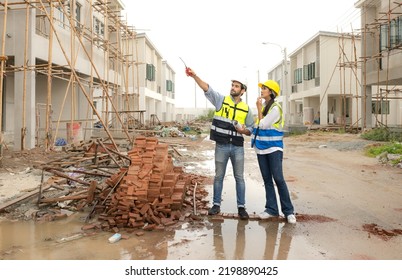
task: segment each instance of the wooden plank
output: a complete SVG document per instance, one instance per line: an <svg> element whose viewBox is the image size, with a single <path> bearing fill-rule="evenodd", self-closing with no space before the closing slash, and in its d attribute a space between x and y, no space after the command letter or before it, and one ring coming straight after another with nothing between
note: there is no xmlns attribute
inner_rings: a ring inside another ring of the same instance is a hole
<svg viewBox="0 0 402 280"><path fill-rule="evenodd" d="M30 193L28 193L22 196L5 203L2 205L0 205L0 212L5 211L3 210L10 206L19 202L30 197L38 194L39 192L39 188L38 190ZM42 193L45 189L46 190L50 188L54 186L50 185L42 189Z"/></svg>
<svg viewBox="0 0 402 280"><path fill-rule="evenodd" d="M85 195L81 195L67 196L61 197L49 198L45 198L40 200L40 203L53 203L63 201L72 200L76 200L85 199L89 196L86 194Z"/></svg>

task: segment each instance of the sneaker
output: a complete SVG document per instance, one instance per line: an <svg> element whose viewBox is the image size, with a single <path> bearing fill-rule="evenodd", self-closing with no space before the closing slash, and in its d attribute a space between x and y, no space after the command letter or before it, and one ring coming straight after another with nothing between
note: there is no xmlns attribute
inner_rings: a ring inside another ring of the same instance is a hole
<svg viewBox="0 0 402 280"><path fill-rule="evenodd" d="M264 211L265 212L262 212L258 215L260 219L264 220L267 219L272 218L276 218L277 216L272 215Z"/></svg>
<svg viewBox="0 0 402 280"><path fill-rule="evenodd" d="M294 214L290 214L292 215L288 215L287 218L288 223L293 224L297 223L296 222L296 218Z"/></svg>
<svg viewBox="0 0 402 280"><path fill-rule="evenodd" d="M215 215L220 213L220 206L218 205L213 205L213 207L208 210L208 215Z"/></svg>
<svg viewBox="0 0 402 280"><path fill-rule="evenodd" d="M244 207L239 207L238 210L238 215L241 220L249 219L249 216L247 212Z"/></svg>

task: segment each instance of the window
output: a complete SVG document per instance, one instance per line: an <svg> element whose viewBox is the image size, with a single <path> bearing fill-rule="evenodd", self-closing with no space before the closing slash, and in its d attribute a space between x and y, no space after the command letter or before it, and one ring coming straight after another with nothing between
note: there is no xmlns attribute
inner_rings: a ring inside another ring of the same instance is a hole
<svg viewBox="0 0 402 280"><path fill-rule="evenodd" d="M389 114L390 101L376 101L372 102L372 113L375 114Z"/></svg>
<svg viewBox="0 0 402 280"><path fill-rule="evenodd" d="M166 80L166 90L171 92L173 89L173 82L170 80Z"/></svg>
<svg viewBox="0 0 402 280"><path fill-rule="evenodd" d="M294 83L297 84L302 83L302 68L297 68L294 72Z"/></svg>
<svg viewBox="0 0 402 280"><path fill-rule="evenodd" d="M65 1L63 5L63 2L62 4L57 6L58 13L57 18L59 21L59 26L63 27L64 28L68 26L69 26L68 14L69 16L70 14L70 3L69 1Z"/></svg>
<svg viewBox="0 0 402 280"><path fill-rule="evenodd" d="M104 37L105 33L104 23L100 22L100 28L99 35L102 37Z"/></svg>
<svg viewBox="0 0 402 280"><path fill-rule="evenodd" d="M402 16L399 16L398 18L397 31L398 29L397 34L397 45L400 46L402 45Z"/></svg>
<svg viewBox="0 0 402 280"><path fill-rule="evenodd" d="M70 15L70 1L68 0L64 2L65 9L68 15L69 13Z"/></svg>
<svg viewBox="0 0 402 280"><path fill-rule="evenodd" d="M388 43L388 25L386 24L382 25L381 24L380 31L380 51L383 51L387 49Z"/></svg>
<svg viewBox="0 0 402 280"><path fill-rule="evenodd" d="M64 16L63 7L59 6L57 8L57 14L58 24L60 27L64 27Z"/></svg>
<svg viewBox="0 0 402 280"><path fill-rule="evenodd" d="M380 51L384 51L388 49L393 49L398 47L402 45L402 16L400 16L396 18L391 20L389 26L388 24L384 24L380 26Z"/></svg>
<svg viewBox="0 0 402 280"><path fill-rule="evenodd" d="M96 17L93 17L93 27L94 33L99 34L100 26L99 28L100 22Z"/></svg>
<svg viewBox="0 0 402 280"><path fill-rule="evenodd" d="M303 80L311 80L315 78L315 62L303 66Z"/></svg>
<svg viewBox="0 0 402 280"><path fill-rule="evenodd" d="M82 28L81 21L81 10L82 6L81 4L77 2L76 5L75 17L76 21L76 27L81 28Z"/></svg>
<svg viewBox="0 0 402 280"><path fill-rule="evenodd" d="M96 115L97 105L97 101L93 101L93 104L95 109L93 109L93 115Z"/></svg>
<svg viewBox="0 0 402 280"><path fill-rule="evenodd" d="M315 77L315 62L311 63L308 66L309 80L312 79L316 78Z"/></svg>
<svg viewBox="0 0 402 280"><path fill-rule="evenodd" d="M174 92L174 85L173 81L169 80L167 80L166 83L166 90L170 92Z"/></svg>
<svg viewBox="0 0 402 280"><path fill-rule="evenodd" d="M308 65L304 65L303 68L303 80L308 80Z"/></svg>
<svg viewBox="0 0 402 280"><path fill-rule="evenodd" d="M390 47L392 48L396 47L398 39L398 31L397 29L398 23L397 19L395 19L390 22Z"/></svg>
<svg viewBox="0 0 402 280"><path fill-rule="evenodd" d="M151 64L147 64L146 67L146 79L150 81L155 81L155 74L156 70L154 65Z"/></svg>
<svg viewBox="0 0 402 280"><path fill-rule="evenodd" d="M93 29L94 33L102 37L104 37L105 33L104 32L104 23L99 20L99 19L94 16L93 19L93 26L94 24Z"/></svg>

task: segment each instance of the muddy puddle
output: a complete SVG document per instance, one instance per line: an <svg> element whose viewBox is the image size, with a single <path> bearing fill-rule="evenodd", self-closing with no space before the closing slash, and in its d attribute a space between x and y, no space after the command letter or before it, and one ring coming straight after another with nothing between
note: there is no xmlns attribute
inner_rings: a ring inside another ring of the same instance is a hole
<svg viewBox="0 0 402 280"><path fill-rule="evenodd" d="M197 226L184 224L173 230L156 231L146 232L139 237L135 232L121 231L123 239L115 243L109 243L108 239L113 233L98 231L81 231L84 216L75 214L64 221L47 222L38 224L32 221L22 222L1 221L1 259L26 260L34 259L39 260L67 260L71 259L118 260L158 260L199 259L239 260L248 259L287 259L292 240L291 227L284 223L249 220L227 219L221 222L210 222L206 216L205 221Z"/></svg>

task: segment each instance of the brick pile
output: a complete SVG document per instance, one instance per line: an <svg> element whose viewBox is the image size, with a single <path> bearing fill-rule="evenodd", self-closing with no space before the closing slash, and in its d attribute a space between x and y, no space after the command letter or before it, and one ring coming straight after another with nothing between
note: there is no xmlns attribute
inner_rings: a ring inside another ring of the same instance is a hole
<svg viewBox="0 0 402 280"><path fill-rule="evenodd" d="M98 219L103 222L101 225L104 230L113 230L117 232L120 228L136 228L153 229L157 227L163 227L173 224L180 218L183 201L187 187L190 183L186 176L183 175L183 169L180 167L174 167L172 159L168 152L168 144L158 143L158 139L154 137L147 137L139 136L135 139L133 148L127 153L131 160L131 165L127 168L121 168L119 172L108 179L106 183L111 187L115 187L115 191L110 195L103 193L99 196L105 201L102 211Z"/></svg>

